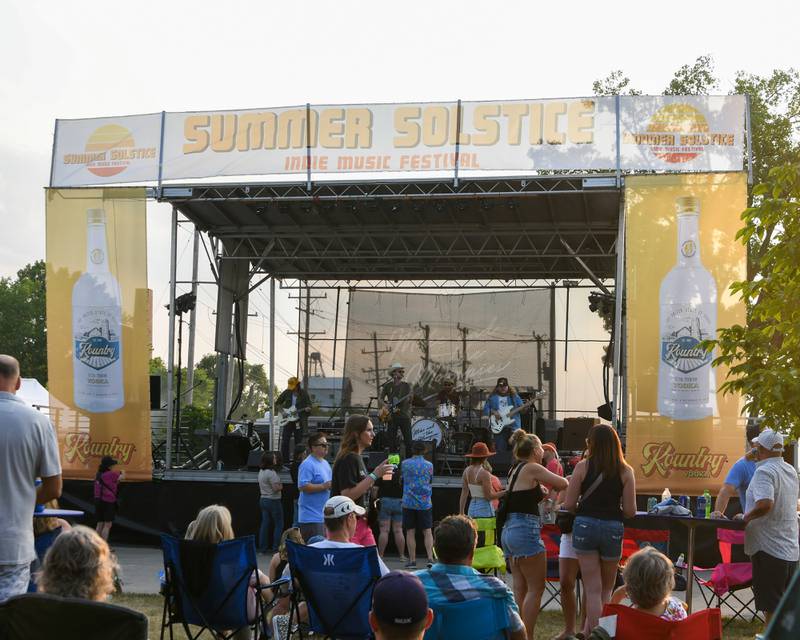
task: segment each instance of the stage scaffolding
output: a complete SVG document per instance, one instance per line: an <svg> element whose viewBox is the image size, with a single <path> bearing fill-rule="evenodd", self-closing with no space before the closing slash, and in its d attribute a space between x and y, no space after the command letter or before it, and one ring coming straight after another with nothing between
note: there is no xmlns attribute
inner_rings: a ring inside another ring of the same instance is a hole
<svg viewBox="0 0 800 640"><path fill-rule="evenodd" d="M170 302L174 302L177 277L176 229L181 215L195 225L218 287L215 348L218 354L214 431L217 436L224 434L230 369L237 356L245 358L248 296L261 285L310 291L316 289L445 291L592 287L609 293L621 290L624 270L623 241L623 176L612 174L480 177L337 181L254 184L164 184L156 196L173 207ZM619 425L622 372L621 340L616 340L613 355L614 423ZM274 382L275 297L270 294L269 379ZM170 341L167 388L168 398L172 398L175 318L170 311ZM616 295L615 336L623 335L621 297ZM551 303L549 342L554 353L554 309ZM167 430L167 461L171 460L172 432ZM167 403L167 424L172 425L172 402ZM274 397L269 400L274 415Z"/></svg>

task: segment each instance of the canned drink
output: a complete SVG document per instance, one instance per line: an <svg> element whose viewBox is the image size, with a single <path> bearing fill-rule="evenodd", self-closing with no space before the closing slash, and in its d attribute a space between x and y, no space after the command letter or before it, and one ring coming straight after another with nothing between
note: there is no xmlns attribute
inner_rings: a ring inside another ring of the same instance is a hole
<svg viewBox="0 0 800 640"><path fill-rule="evenodd" d="M647 511L650 512L658 503L658 501L656 497L649 497L647 503Z"/></svg>
<svg viewBox="0 0 800 640"><path fill-rule="evenodd" d="M687 495L683 495L679 497L679 504L685 508L690 509L690 497Z"/></svg>

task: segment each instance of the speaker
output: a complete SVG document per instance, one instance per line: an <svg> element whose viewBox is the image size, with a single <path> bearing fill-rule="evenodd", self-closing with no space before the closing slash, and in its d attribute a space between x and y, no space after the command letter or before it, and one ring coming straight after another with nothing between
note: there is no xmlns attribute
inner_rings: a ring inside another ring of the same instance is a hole
<svg viewBox="0 0 800 640"><path fill-rule="evenodd" d="M560 432L560 436L557 449L561 450L574 451L582 451L586 446L586 440L589 430L595 425L600 423L599 418L589 417L577 417L575 418L565 418L563 422L564 425Z"/></svg>
<svg viewBox="0 0 800 640"><path fill-rule="evenodd" d="M218 441L218 458L223 464L226 469L238 469L247 466L250 452L250 444L249 439L241 436L229 435L222 435Z"/></svg>
<svg viewBox="0 0 800 640"><path fill-rule="evenodd" d="M259 470L262 456L265 450L259 449L254 449L249 452L247 460L247 466L248 470Z"/></svg>
<svg viewBox="0 0 800 640"><path fill-rule="evenodd" d="M149 377L150 409L153 410L157 410L161 409L161 374L151 374Z"/></svg>

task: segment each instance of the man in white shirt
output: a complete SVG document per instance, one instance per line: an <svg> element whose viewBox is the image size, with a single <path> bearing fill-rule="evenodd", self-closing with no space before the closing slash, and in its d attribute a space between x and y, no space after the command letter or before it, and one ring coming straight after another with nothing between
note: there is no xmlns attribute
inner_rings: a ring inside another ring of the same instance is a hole
<svg viewBox="0 0 800 640"><path fill-rule="evenodd" d="M798 498L798 475L796 470L782 459L783 447L783 435L770 429L765 429L751 443L756 446L758 463L746 493L746 511L743 518L747 525L745 532L745 553L751 557L753 566L753 590L757 609L764 612L768 624L783 594L790 582L799 559L797 502Z"/></svg>
<svg viewBox="0 0 800 640"><path fill-rule="evenodd" d="M0 355L0 507L2 511L2 525L0 529L0 602L26 592L30 577L30 563L36 558L32 525L35 506L59 497L62 489L61 467L55 434L48 418L16 396L21 384L19 362L9 355ZM35 483L38 476L42 484L37 488Z"/></svg>

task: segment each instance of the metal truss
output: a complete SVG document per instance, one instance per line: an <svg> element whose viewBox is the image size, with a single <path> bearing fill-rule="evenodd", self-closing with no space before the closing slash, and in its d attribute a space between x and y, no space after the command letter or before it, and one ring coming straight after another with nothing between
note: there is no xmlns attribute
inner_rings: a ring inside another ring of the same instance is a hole
<svg viewBox="0 0 800 640"><path fill-rule="evenodd" d="M160 200L176 203L190 201L230 202L235 201L309 201L394 198L408 198L491 197L567 193L577 193L587 188L587 181L596 180L603 177L596 174L560 176L511 176L500 178L462 177L457 184L454 180L438 178L410 180L397 179L359 182L334 181L314 182L310 190L305 183L285 183L214 185L195 185L165 186ZM595 192L600 191L618 192L617 188L590 188ZM169 195L182 190L181 195Z"/></svg>
<svg viewBox="0 0 800 640"><path fill-rule="evenodd" d="M407 289L422 290L443 290L447 289L458 290L513 289L546 289L552 286L564 286L560 280L541 278L535 279L524 279L504 280L500 279L486 280L445 280L439 279L404 281L392 280L338 280L334 279L312 280L287 279L280 281L280 289L295 290L301 287L315 289L326 289L393 290L403 290ZM570 288L597 288L593 285L579 285L569 284ZM614 281L610 281L603 284L609 285Z"/></svg>

